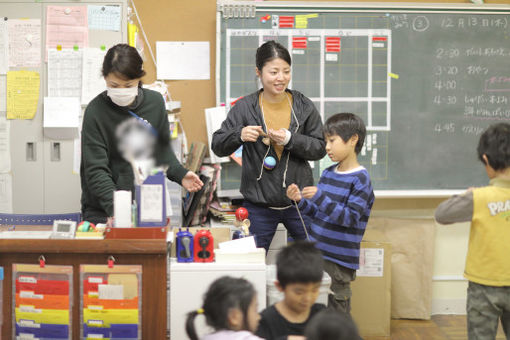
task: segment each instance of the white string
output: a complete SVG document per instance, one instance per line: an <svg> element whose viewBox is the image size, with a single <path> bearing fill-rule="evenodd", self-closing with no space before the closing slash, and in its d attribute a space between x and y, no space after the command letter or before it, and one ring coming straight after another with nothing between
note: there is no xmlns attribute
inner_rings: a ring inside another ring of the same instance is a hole
<svg viewBox="0 0 510 340"><path fill-rule="evenodd" d="M291 112L294 117L296 121L297 126L294 132L295 133L297 133L298 129L299 129L300 125L296 115L293 109L293 107L288 96L286 95L287 100L291 110ZM286 177L288 168L288 164L290 157L290 153L289 151L286 163L285 172L284 170L283 184L282 184L285 189L286 186Z"/></svg>
<svg viewBox="0 0 510 340"><path fill-rule="evenodd" d="M153 53L151 46L147 37L144 29L143 28L142 21L141 21L136 8L135 4L133 0L130 0L131 4L134 10L135 15L140 26L140 28L144 37L145 41L147 45L152 59L155 67L157 67L156 60Z"/></svg>
<svg viewBox="0 0 510 340"><path fill-rule="evenodd" d="M146 44L149 50L150 55L154 65L155 69L157 69L157 65L156 60L147 36L143 27L142 22L139 16L135 5L134 0L131 0L130 2L133 8L135 15L140 26L140 29L143 35ZM172 97L170 92L168 89L168 84L163 81L160 82L165 86L166 92L168 96L168 101L173 102Z"/></svg>
<svg viewBox="0 0 510 340"><path fill-rule="evenodd" d="M297 211L303 227L306 237L307 240L310 241L309 235L307 230L305 224L298 206L297 202L294 200L294 204ZM297 132L300 126L299 122L292 105L290 102L290 100L287 95L287 98L289 105L291 109L291 112L294 117L296 121L297 126L294 133L298 133ZM288 167L288 163L290 156L290 151L287 159L286 168L284 174L284 188L285 186L286 176Z"/></svg>
<svg viewBox="0 0 510 340"><path fill-rule="evenodd" d="M294 200L295 207L297 211L302 224L303 228L305 232L306 238L309 242L310 241L308 233L303 219L299 209L298 206L297 202Z"/></svg>
<svg viewBox="0 0 510 340"><path fill-rule="evenodd" d="M264 161L268 154L270 150L270 147L268 146L267 150L264 156L262 161L260 173L258 178L257 179L258 182L261 178L263 173L264 165Z"/></svg>
<svg viewBox="0 0 510 340"><path fill-rule="evenodd" d="M258 176L257 180L258 182L261 178L263 173L264 165L264 161L268 154L270 150L270 140L266 151L266 152L262 160L262 162L259 176ZM263 107L262 100L261 95L262 97L262 92L259 98L261 109L262 116L264 127L266 133L267 135L267 126L265 121L265 117Z"/></svg>
<svg viewBox="0 0 510 340"><path fill-rule="evenodd" d="M269 207L269 209L278 210L285 210L292 207L292 205L287 205L289 206L281 207Z"/></svg>

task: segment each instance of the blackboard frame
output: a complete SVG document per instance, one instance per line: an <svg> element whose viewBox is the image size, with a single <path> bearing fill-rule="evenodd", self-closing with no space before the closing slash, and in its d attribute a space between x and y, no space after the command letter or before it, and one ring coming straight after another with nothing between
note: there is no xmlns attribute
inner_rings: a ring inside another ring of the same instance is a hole
<svg viewBox="0 0 510 340"><path fill-rule="evenodd" d="M221 1L217 2L217 20L216 69L216 98L218 106L222 104L222 80L221 76L222 50L222 21L232 18L254 17L259 14L268 12L282 14L288 12L296 13L351 12L383 13L388 12L411 13L443 13L466 14L501 14L510 15L510 6L505 4L485 4L479 5L475 4L439 3L358 3L344 2L307 2L301 1L283 2L279 1L263 2ZM398 197L445 197L465 191L460 189L415 189L405 190L401 189L391 190L376 190L376 196L389 198ZM218 186L218 196L240 197L238 189L223 189L220 182ZM225 102L228 109L229 103Z"/></svg>

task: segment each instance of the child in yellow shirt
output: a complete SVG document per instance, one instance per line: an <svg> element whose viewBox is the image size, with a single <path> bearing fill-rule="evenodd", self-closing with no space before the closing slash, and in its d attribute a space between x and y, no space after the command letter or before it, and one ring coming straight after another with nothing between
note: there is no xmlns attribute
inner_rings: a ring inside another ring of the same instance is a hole
<svg viewBox="0 0 510 340"><path fill-rule="evenodd" d="M467 313L468 339L495 339L499 319L501 322L507 339L510 339L510 123L501 123L490 126L482 135L477 148L479 158L485 166L490 182L489 186L469 189L465 194L454 196L439 205L434 216L438 222L444 224L459 222L471 222L469 245L464 274L469 281L467 296Z"/></svg>

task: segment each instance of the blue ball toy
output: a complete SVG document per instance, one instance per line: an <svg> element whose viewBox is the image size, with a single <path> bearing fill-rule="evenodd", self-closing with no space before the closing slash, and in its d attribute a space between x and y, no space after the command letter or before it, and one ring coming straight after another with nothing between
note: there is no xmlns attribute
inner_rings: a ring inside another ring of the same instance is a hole
<svg viewBox="0 0 510 340"><path fill-rule="evenodd" d="M276 161L274 157L270 156L269 156L264 159L264 165L263 163L264 168L268 170L272 170L276 165Z"/></svg>

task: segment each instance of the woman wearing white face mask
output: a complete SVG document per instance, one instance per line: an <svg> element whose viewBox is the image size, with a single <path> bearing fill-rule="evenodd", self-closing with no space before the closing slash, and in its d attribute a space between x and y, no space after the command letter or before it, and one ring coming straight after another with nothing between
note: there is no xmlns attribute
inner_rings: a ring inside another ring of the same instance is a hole
<svg viewBox="0 0 510 340"><path fill-rule="evenodd" d="M142 67L143 61L136 49L126 44L118 44L109 49L104 59L102 72L108 89L92 100L86 108L83 120L82 133L81 183L82 191L82 218L93 223L112 223L113 209L113 191L118 190L130 190L134 193L134 177L131 165L119 149L119 127L124 127L128 123L141 126L153 140L149 145L154 147L150 153L156 164L168 166L167 175L170 180L180 183L185 189L192 192L200 189L203 184L197 175L185 169L178 161L170 146L169 127L163 98L158 92L141 88L141 78L146 74Z"/></svg>

